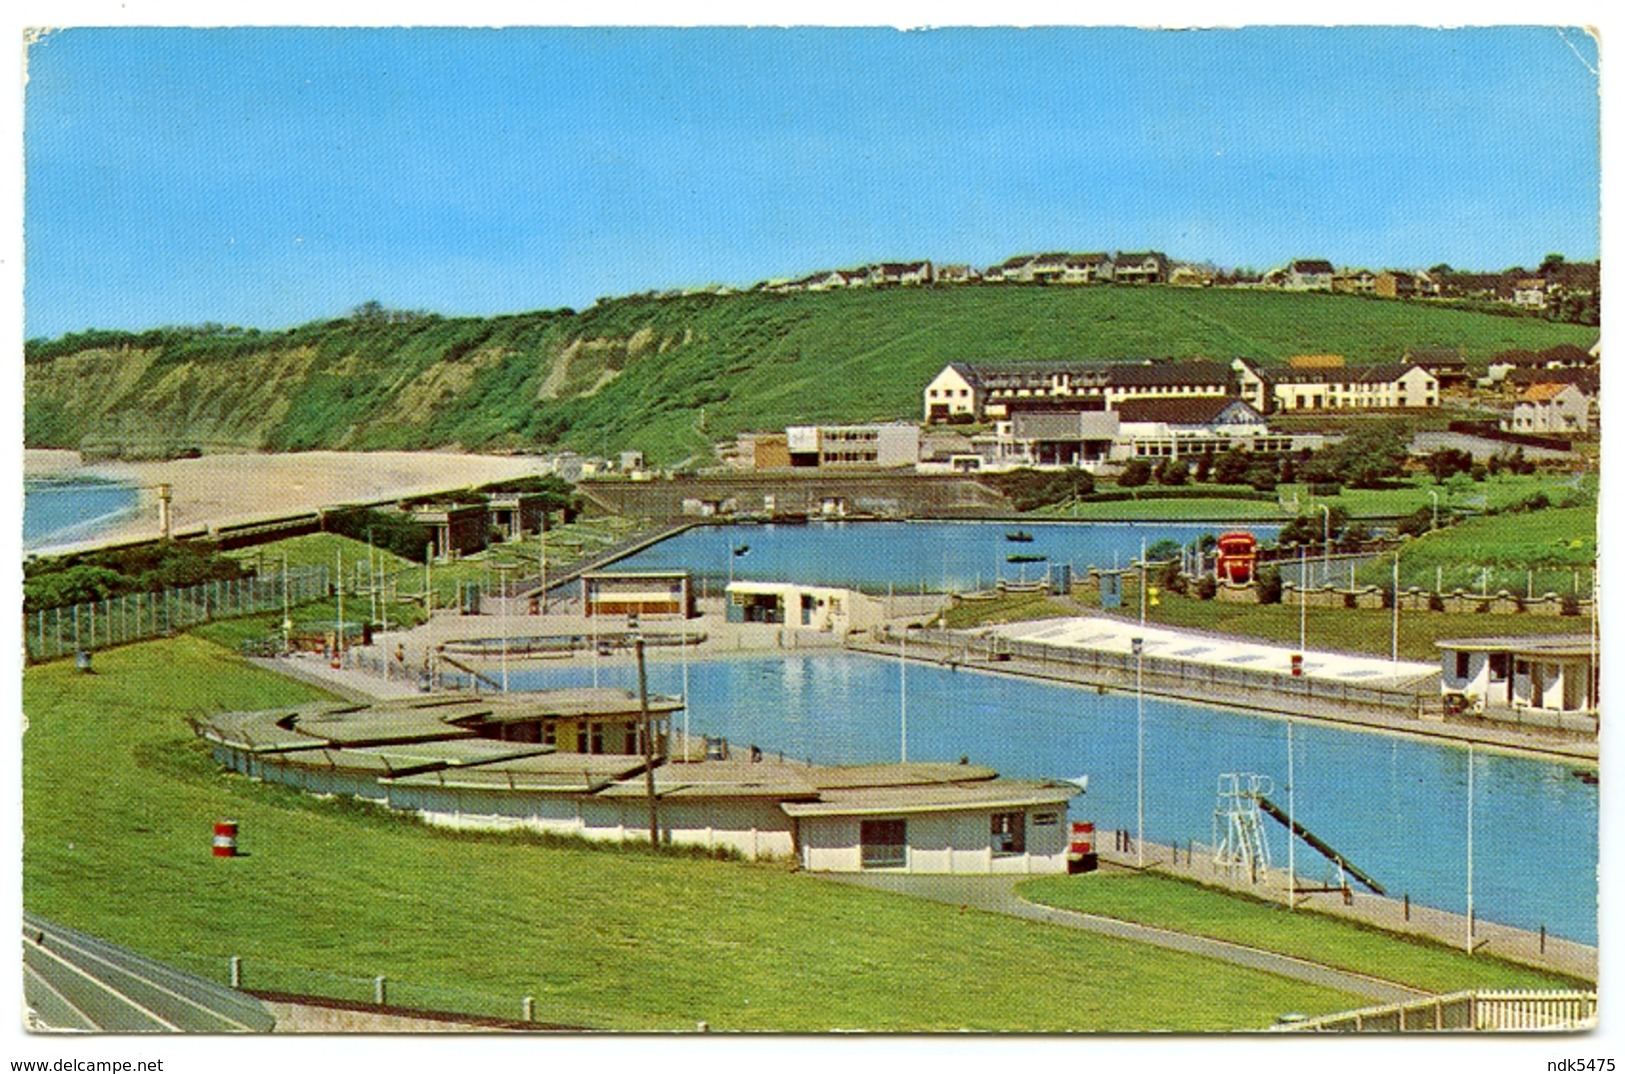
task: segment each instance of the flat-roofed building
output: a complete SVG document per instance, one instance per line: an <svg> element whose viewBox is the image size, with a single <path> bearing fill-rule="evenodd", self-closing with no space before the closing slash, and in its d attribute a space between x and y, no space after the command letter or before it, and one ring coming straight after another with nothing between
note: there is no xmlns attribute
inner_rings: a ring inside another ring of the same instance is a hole
<svg viewBox="0 0 1625 1074"><path fill-rule="evenodd" d="M1484 718L1597 732L1599 655L1595 640L1588 634L1497 636L1437 640L1442 653L1441 690L1447 705L1482 714Z"/></svg>
<svg viewBox="0 0 1625 1074"><path fill-rule="evenodd" d="M787 582L736 581L726 586L726 618L728 622L782 624L806 629L844 634L849 631L869 629L884 622L884 605L880 600L851 589L805 585Z"/></svg>
<svg viewBox="0 0 1625 1074"><path fill-rule="evenodd" d="M491 494L487 502L489 529L502 532L504 540L513 541L539 533L545 524L545 499L540 493L498 493Z"/></svg>
<svg viewBox="0 0 1625 1074"><path fill-rule="evenodd" d="M822 766L775 757L757 746L732 751L723 739L707 740L704 748L655 749L652 767L639 750L637 699L625 691L569 690L478 699L432 697L377 707L312 706L202 718L194 726L224 767L313 793L359 796L447 828L552 832L614 842L648 841L652 796L656 837L664 844L731 850L746 858L796 861L807 870L936 873L1055 873L1067 870L1068 804L1084 787L1065 781L1007 780L982 765L935 763ZM553 721L553 743L491 737ZM661 744L665 742L675 698L650 699ZM588 722L583 748L571 750L569 721Z"/></svg>
<svg viewBox="0 0 1625 1074"><path fill-rule="evenodd" d="M913 468L920 459L920 429L913 423L893 422L871 424L790 426L785 429L790 466L825 469L870 468Z"/></svg>
<svg viewBox="0 0 1625 1074"><path fill-rule="evenodd" d="M688 571L587 572L581 576L583 615L590 616L695 617L695 599Z"/></svg>
<svg viewBox="0 0 1625 1074"><path fill-rule="evenodd" d="M441 559L448 559L483 550L488 545L490 521L487 505L482 504L430 504L403 505L401 509L410 520L430 528L434 557Z"/></svg>

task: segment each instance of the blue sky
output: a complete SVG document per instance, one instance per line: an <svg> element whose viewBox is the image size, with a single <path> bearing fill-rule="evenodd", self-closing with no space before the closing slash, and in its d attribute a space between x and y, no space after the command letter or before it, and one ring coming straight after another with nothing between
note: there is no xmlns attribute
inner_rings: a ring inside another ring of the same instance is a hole
<svg viewBox="0 0 1625 1074"><path fill-rule="evenodd" d="M1304 255L1370 267L1534 265L1550 250L1589 260L1600 251L1597 46L1578 29L1494 27L1462 30L1325 28L1177 31L1083 28L1036 30L415 29L74 29L52 33L30 49L25 107L25 330L31 338L93 327L138 328L209 321L273 328L341 314L364 300L455 315L588 305L598 296L717 282L735 284L882 259L927 258L985 265L1022 251L1160 248L1174 257L1264 268Z"/></svg>

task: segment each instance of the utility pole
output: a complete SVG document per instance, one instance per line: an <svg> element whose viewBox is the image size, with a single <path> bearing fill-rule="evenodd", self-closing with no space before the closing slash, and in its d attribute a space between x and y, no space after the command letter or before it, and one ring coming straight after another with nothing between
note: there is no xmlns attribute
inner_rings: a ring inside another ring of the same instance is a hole
<svg viewBox="0 0 1625 1074"><path fill-rule="evenodd" d="M1400 581L1399 568L1399 551L1396 547L1394 558L1392 585L1392 638L1391 647L1393 675L1397 682L1399 673L1398 664L1399 624L1400 595L1399 590Z"/></svg>
<svg viewBox="0 0 1625 1074"><path fill-rule="evenodd" d="M1289 854L1288 871L1288 901L1289 909L1295 909L1296 899L1295 858L1296 827L1295 820L1295 777L1293 727L1293 720L1290 714L1287 718L1288 800L1288 850Z"/></svg>
<svg viewBox="0 0 1625 1074"><path fill-rule="evenodd" d="M1143 694L1143 637L1136 637L1131 640L1136 663L1137 735L1137 815L1136 844L1137 864L1139 868L1144 869L1144 717Z"/></svg>
<svg viewBox="0 0 1625 1074"><path fill-rule="evenodd" d="M282 555L282 589L284 618L283 623L284 656L291 650L291 631L292 627L287 558L285 550Z"/></svg>
<svg viewBox="0 0 1625 1074"><path fill-rule="evenodd" d="M907 763L907 733L906 640L909 626L905 623L902 630L899 661L900 677L901 719L901 739L900 762Z"/></svg>
<svg viewBox="0 0 1625 1074"><path fill-rule="evenodd" d="M654 782L654 760L653 731L648 702L644 646L644 640L640 634L633 639L637 664L639 696L643 735L643 751L645 766L645 784L649 818L649 836L652 850L659 851L659 836L657 806Z"/></svg>

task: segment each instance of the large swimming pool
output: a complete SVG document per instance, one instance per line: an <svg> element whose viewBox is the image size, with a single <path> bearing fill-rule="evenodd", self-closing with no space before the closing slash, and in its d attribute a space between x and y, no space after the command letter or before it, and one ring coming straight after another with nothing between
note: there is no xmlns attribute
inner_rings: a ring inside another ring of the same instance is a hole
<svg viewBox="0 0 1625 1074"><path fill-rule="evenodd" d="M1298 722L1294 727L1297 820L1398 896L1461 913L1466 907L1467 752L1463 748ZM1074 819L1092 819L1102 828L1135 828L1136 697L916 663L908 667L908 757L912 760L971 760L1015 777L1089 777L1088 793L1071 807ZM1597 934L1598 792L1561 765L1476 751L1474 762L1474 905L1480 919L1535 929L1594 945ZM817 762L854 763L898 759L902 735L900 668L896 661L837 651L689 663L691 730ZM1145 699L1146 839L1155 842L1212 841L1217 777L1233 771L1273 776L1278 804L1286 806L1287 734L1284 720L1150 698ZM583 684L592 680L590 667L514 673L514 689ZM635 668L625 655L600 661L600 683L636 689ZM661 661L648 666L651 691L681 693L681 664ZM1299 844L1299 873L1312 880L1328 875L1319 858ZM1268 822L1276 863L1287 860L1283 829Z"/></svg>

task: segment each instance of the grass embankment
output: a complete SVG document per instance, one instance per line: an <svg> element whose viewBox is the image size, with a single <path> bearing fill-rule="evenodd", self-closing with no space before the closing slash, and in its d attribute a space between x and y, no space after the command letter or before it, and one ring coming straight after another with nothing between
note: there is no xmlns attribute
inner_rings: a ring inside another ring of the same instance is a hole
<svg viewBox="0 0 1625 1074"><path fill-rule="evenodd" d="M1556 508L1471 519L1424 535L1404 545L1400 555L1401 587L1418 586L1430 591L1441 578L1446 592L1459 587L1477 593L1486 578L1490 593L1503 588L1515 594L1556 592L1589 598L1597 554L1597 507L1593 505ZM1391 580L1391 565L1374 563L1356 575L1361 583L1388 584Z"/></svg>
<svg viewBox="0 0 1625 1074"><path fill-rule="evenodd" d="M1301 908L1292 912L1283 906L1208 888L1187 880L1147 874L1094 873L1077 876L1039 878L1022 884L1019 891L1031 900L1053 906L1238 943L1443 993L1467 989L1539 989L1587 987L1591 985L1482 955L1471 956L1425 940L1400 937Z"/></svg>
<svg viewBox="0 0 1625 1074"><path fill-rule="evenodd" d="M580 312L565 310L486 318L429 318L396 324L347 317L281 331L174 329L135 334L102 333L31 349L26 367L24 431L28 446L78 447L86 438L131 450L204 444L263 450L428 448L457 444L469 450L562 447L598 454L639 448L658 466L711 455L711 444L741 431L814 423L917 417L924 385L951 358L1118 361L1157 357L1283 360L1306 349L1343 354L1352 363L1398 360L1408 346L1460 346L1475 366L1499 350L1595 342L1595 328L1401 302L1366 301L1345 296L1211 289L989 286L612 299Z"/></svg>
<svg viewBox="0 0 1625 1074"><path fill-rule="evenodd" d="M691 1029L699 1019L728 1030L1227 1030L1267 1026L1280 1011L1328 1012L1363 1005L1359 998L1229 966L1077 932L819 881L781 868L548 844L518 836L474 836L426 829L409 819L339 800L322 800L220 771L183 722L190 713L291 703L314 696L309 688L252 667L199 638L187 636L103 653L95 675L82 675L65 660L28 668L24 681L24 905L30 910L197 972L222 977L230 955L242 956L246 985L367 998L377 973L391 980L391 1001L514 1016L524 995L535 996L540 1020L624 1030ZM210 856L210 824L223 816L239 820L244 857L220 861Z"/></svg>
<svg viewBox="0 0 1625 1074"><path fill-rule="evenodd" d="M1343 489L1331 496L1314 496L1305 483L1286 483L1275 489L1275 499L1258 499L1247 486L1222 486L1195 482L1166 490L1152 485L1130 490L1102 484L1102 492L1130 492L1133 498L1062 503L1031 512L1036 517L1096 520L1171 521L1285 521L1299 514L1319 517L1318 504L1344 509L1352 519L1393 519L1437 506L1441 519L1449 520L1453 510L1473 511L1498 510L1523 501L1540 491L1559 504L1569 498L1595 501L1596 476L1586 475L1573 485L1568 479L1556 483L1549 474L1517 475L1502 473L1478 482L1462 477L1442 485L1427 476L1415 476L1381 489ZM1227 491L1237 492L1236 496L1221 495ZM1210 495L1192 496L1197 490Z"/></svg>

